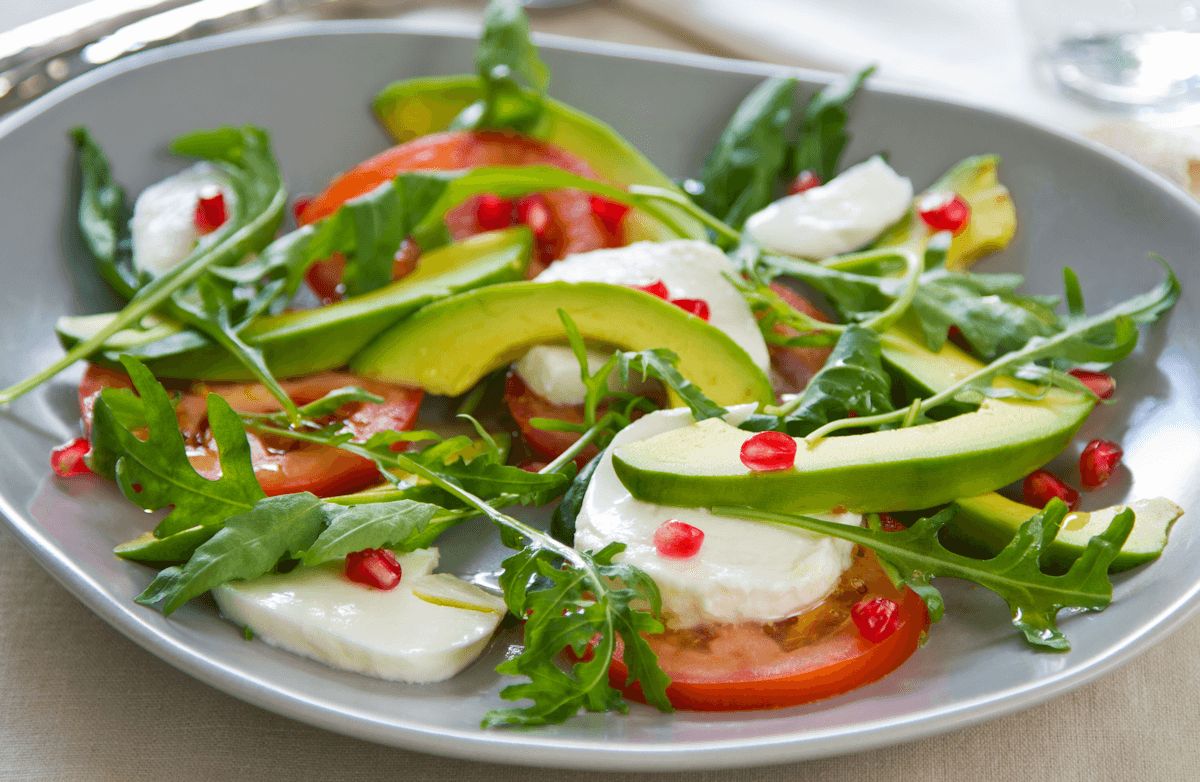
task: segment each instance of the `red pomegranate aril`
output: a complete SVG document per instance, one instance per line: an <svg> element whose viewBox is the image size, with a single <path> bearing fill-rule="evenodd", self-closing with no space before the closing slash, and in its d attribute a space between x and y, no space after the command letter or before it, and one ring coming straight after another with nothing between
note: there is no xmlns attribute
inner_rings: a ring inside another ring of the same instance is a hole
<svg viewBox="0 0 1200 782"><path fill-rule="evenodd" d="M959 194L951 192L929 194L918 203L918 213L923 222L935 231L950 231L955 234L960 233L966 226L970 217L970 206Z"/></svg>
<svg viewBox="0 0 1200 782"><path fill-rule="evenodd" d="M299 196L293 201L292 211L294 219L297 224L301 224L301 218L303 213L312 200L312 197L308 196Z"/></svg>
<svg viewBox="0 0 1200 782"><path fill-rule="evenodd" d="M704 532L697 527L675 519L671 519L660 525L654 533L654 541L657 553L663 557L675 559L685 559L693 557L699 552L704 540Z"/></svg>
<svg viewBox="0 0 1200 782"><path fill-rule="evenodd" d="M793 468L797 449L796 441L790 436L781 432L768 431L758 433L744 442L740 451L741 462L750 470L759 472L787 470Z"/></svg>
<svg viewBox="0 0 1200 782"><path fill-rule="evenodd" d="M891 599L880 597L860 601L851 607L851 618L863 638L873 643L880 643L892 635L899 628L899 618L898 605Z"/></svg>
<svg viewBox="0 0 1200 782"><path fill-rule="evenodd" d="M86 457L90 451L90 442L85 438L80 437L68 442L53 449L51 453L50 464L55 474L61 477L74 477L92 473L86 463Z"/></svg>
<svg viewBox="0 0 1200 782"><path fill-rule="evenodd" d="M512 201L494 194L483 194L476 199L475 208L476 221L482 230L497 230L509 227L513 224L514 205Z"/></svg>
<svg viewBox="0 0 1200 782"><path fill-rule="evenodd" d="M794 195L821 186L823 183L820 177L814 172L810 170L804 170L799 173L791 182L788 187L788 193Z"/></svg>
<svg viewBox="0 0 1200 782"><path fill-rule="evenodd" d="M1051 499L1057 498L1063 501L1073 510L1077 507L1079 500L1079 492L1075 489L1047 470L1037 470L1029 475L1024 479L1022 487L1024 500L1026 504L1042 509Z"/></svg>
<svg viewBox="0 0 1200 782"><path fill-rule="evenodd" d="M214 187L206 187L200 192L194 211L194 225L199 233L206 234L213 232L226 222L228 216L224 196L220 190Z"/></svg>
<svg viewBox="0 0 1200 782"><path fill-rule="evenodd" d="M346 556L345 575L352 581L385 591L393 589L402 581L402 569L394 554L388 549L365 549L360 551L351 553Z"/></svg>
<svg viewBox="0 0 1200 782"><path fill-rule="evenodd" d="M1093 489L1102 487L1107 483L1120 463L1124 451L1117 443L1101 439L1095 439L1088 443L1080 455L1079 468L1082 486L1086 489Z"/></svg>
<svg viewBox="0 0 1200 782"><path fill-rule="evenodd" d="M589 201L592 212L608 231L615 233L619 230L622 222L630 210L628 205L596 195L591 195Z"/></svg>
<svg viewBox="0 0 1200 782"><path fill-rule="evenodd" d="M1100 399L1105 400L1110 399L1115 394L1116 386L1115 379L1107 373L1080 369L1073 369L1069 373L1083 384Z"/></svg>
<svg viewBox="0 0 1200 782"><path fill-rule="evenodd" d="M710 320L710 308L706 300L700 299L695 299L681 298L671 300L671 303L689 313L705 321Z"/></svg>
<svg viewBox="0 0 1200 782"><path fill-rule="evenodd" d="M551 229L551 214L546 200L538 193L521 198L517 203L516 209L518 222L527 225L537 240L545 239Z"/></svg>
<svg viewBox="0 0 1200 782"><path fill-rule="evenodd" d="M636 289L650 294L664 300L669 299L669 290L663 281L660 279L652 282L646 285L632 286Z"/></svg>
<svg viewBox="0 0 1200 782"><path fill-rule="evenodd" d="M880 527L883 531L892 532L896 532L906 530L906 526L889 513L879 513Z"/></svg>

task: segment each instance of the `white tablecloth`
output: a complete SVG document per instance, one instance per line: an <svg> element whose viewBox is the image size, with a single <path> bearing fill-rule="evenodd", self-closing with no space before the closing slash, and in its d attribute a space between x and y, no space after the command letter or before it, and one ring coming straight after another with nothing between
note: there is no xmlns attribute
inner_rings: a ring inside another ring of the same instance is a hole
<svg viewBox="0 0 1200 782"><path fill-rule="evenodd" d="M613 775L521 769L444 759L376 746L307 727L229 698L181 674L118 635L54 583L5 531L0 533L0 779L70 780L387 779L469 782L612 779ZM1118 672L1053 702L1020 714L925 741L857 755L790 766L688 775L690 779L729 782L764 782L768 780L954 780L1185 780L1200 779L1200 685L1200 621L1195 621ZM752 36L745 26L724 36L679 23L681 0L632 0L537 16L534 27L546 31L715 53L732 53ZM44 14L70 4L70 0L0 0L0 30L27 20L36 9ZM443 3L409 13L429 23L475 18L475 8ZM724 13L720 5L736 5L744 17L762 0L697 0L697 4ZM763 48L770 59L800 62L782 48ZM873 8L893 4L857 2L868 16ZM624 776L628 779L667 779L667 775ZM965 3L942 0L946 8L963 8ZM842 55L833 47L821 56ZM986 11L1003 19L1003 9Z"/></svg>

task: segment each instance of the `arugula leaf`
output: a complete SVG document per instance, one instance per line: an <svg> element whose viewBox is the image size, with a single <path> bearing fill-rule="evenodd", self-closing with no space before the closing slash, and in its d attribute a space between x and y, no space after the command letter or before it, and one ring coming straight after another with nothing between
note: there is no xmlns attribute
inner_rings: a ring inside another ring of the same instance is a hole
<svg viewBox="0 0 1200 782"><path fill-rule="evenodd" d="M347 554L369 548L394 548L401 547L420 533L440 510L435 505L409 500L394 502L339 507L329 512L328 524L312 544L297 556L306 567L344 558Z"/></svg>
<svg viewBox="0 0 1200 782"><path fill-rule="evenodd" d="M637 569L611 562L625 546L615 543L594 554L577 554L584 567L561 568L553 550L530 546L505 560L500 581L511 613L526 617L523 652L496 667L500 674L526 677L528 682L506 686L500 695L507 700L530 700L532 705L522 708L498 709L486 714L483 727L540 725L560 722L582 711L627 711L620 693L610 685L607 673L619 637L631 680L640 682L648 703L664 711L672 710L664 692L669 681L658 665L656 657L641 634L662 632L663 626L657 618L661 611L661 598L653 582ZM580 659L565 670L556 661L566 646ZM631 608L636 602L649 605L649 612Z"/></svg>
<svg viewBox="0 0 1200 782"><path fill-rule="evenodd" d="M1071 646L1056 624L1057 614L1064 609L1101 610L1111 604L1112 588L1107 571L1132 529L1135 514L1127 508L1116 515L1106 531L1092 538L1079 558L1064 575L1048 575L1040 568L1041 551L1054 540L1069 509L1061 500L1052 499L1043 510L1024 523L1010 543L992 559L976 559L951 552L942 545L937 534L953 518L954 510L950 507L905 529L893 532L850 526L799 515L765 512L748 508L720 507L711 509L718 515L769 522L851 541L874 551L897 586L909 586L924 598L933 622L940 620L944 607L940 594L929 584L931 578L956 577L983 586L1003 598L1009 606L1015 626L1032 646L1053 651L1067 651Z"/></svg>
<svg viewBox="0 0 1200 782"><path fill-rule="evenodd" d="M677 370L678 355L668 349L657 348L638 351L628 351L619 353L616 369L622 382L627 382L632 375L643 381L651 377L661 382L678 396L690 409L696 421L725 416L728 411L708 398L702 391Z"/></svg>
<svg viewBox="0 0 1200 782"><path fill-rule="evenodd" d="M891 378L882 366L880 339L875 331L851 324L838 341L825 365L812 379L802 394L795 398L792 404L781 406L774 415L756 414L739 427L750 431L777 430L795 436L805 436L828 421L894 410L891 400Z"/></svg>
<svg viewBox="0 0 1200 782"><path fill-rule="evenodd" d="M162 613L168 615L188 601L232 580L251 579L270 572L285 555L293 558L311 545L328 521L327 506L309 492L264 498L245 512L227 519L222 529L196 549L186 564L163 569L135 601L144 605L162 604Z"/></svg>
<svg viewBox="0 0 1200 782"><path fill-rule="evenodd" d="M836 176L840 157L849 140L849 135L846 130L849 116L847 106L864 82L876 70L873 65L857 73L824 88L811 100L804 113L799 139L795 148L791 164L794 175L806 170L813 171L824 183Z"/></svg>
<svg viewBox="0 0 1200 782"><path fill-rule="evenodd" d="M976 355L987 360L1022 347L1034 337L1048 337L1060 329L1060 319L1054 311L1057 299L1053 297L1023 296L1014 291L1023 281L1022 275L1013 274L980 274L936 269L923 274L912 306L920 321L926 343L931 350L938 351L945 342L951 327L957 327Z"/></svg>
<svg viewBox="0 0 1200 782"><path fill-rule="evenodd" d="M567 545L574 545L576 520L581 509L583 500L592 477L604 455L602 451L580 469L564 493L561 501L554 511L551 521L550 532L555 539Z"/></svg>
<svg viewBox="0 0 1200 782"><path fill-rule="evenodd" d="M807 435L809 440L819 439L841 429L909 424L932 409L967 395L1011 395L1012 389L993 390L992 383L996 377L1007 376L1078 388L1078 384L1062 374L1037 362L1048 362L1056 370L1083 365L1110 364L1125 358L1136 346L1139 337L1138 326L1154 322L1173 307L1180 294L1179 280L1161 257L1151 256L1164 270L1165 279L1153 289L1122 302L1095 316L1073 316L1058 333L1045 337L1034 337L1022 348L1003 355L977 371L929 397L915 402L909 409L828 423Z"/></svg>
<svg viewBox="0 0 1200 782"><path fill-rule="evenodd" d="M70 132L76 145L81 184L78 219L81 234L97 265L97 270L119 295L127 299L143 284L132 262L132 246L129 223L131 212L124 189L112 178L108 158L85 128L77 127Z"/></svg>
<svg viewBox="0 0 1200 782"><path fill-rule="evenodd" d="M538 123L544 112L544 100L550 74L531 39L528 21L521 4L515 0L491 0L484 13L482 33L476 54L476 69L483 86L483 98L462 111L451 126L457 129L511 129L529 133Z"/></svg>
<svg viewBox="0 0 1200 782"><path fill-rule="evenodd" d="M171 507L154 532L159 539L193 527L218 525L231 516L249 511L265 495L254 475L250 452L241 419L221 396L208 396L208 419L219 453L221 476L211 480L198 474L189 462L174 407L164 388L138 360L123 356L122 363L140 397L148 435L145 440L139 438L136 427L128 427L113 410L113 397L128 395L128 391L105 389L95 403L91 463L96 472L114 477L126 498L147 511Z"/></svg>
<svg viewBox="0 0 1200 782"><path fill-rule="evenodd" d="M175 267L146 281L133 295L127 306L90 337L77 343L61 358L28 378L0 391L0 404L6 404L31 390L73 364L99 351L114 334L142 321L147 315L161 311L182 317L195 327L217 339L242 357L236 345L228 344L219 325L194 317L182 306L195 298L188 291L214 268L236 264L268 243L282 218L286 204L286 193L265 131L248 126L194 132L176 139L170 147L173 152L207 160L222 170L230 187L229 219L217 230L201 239L191 254ZM107 246L102 239L99 247L107 253Z"/></svg>
<svg viewBox="0 0 1200 782"><path fill-rule="evenodd" d="M748 217L773 201L776 184L785 166L787 152L786 127L791 117L797 84L795 79L774 77L763 81L746 97L735 111L705 162L700 177L701 189L695 199L702 208L736 228L740 228Z"/></svg>

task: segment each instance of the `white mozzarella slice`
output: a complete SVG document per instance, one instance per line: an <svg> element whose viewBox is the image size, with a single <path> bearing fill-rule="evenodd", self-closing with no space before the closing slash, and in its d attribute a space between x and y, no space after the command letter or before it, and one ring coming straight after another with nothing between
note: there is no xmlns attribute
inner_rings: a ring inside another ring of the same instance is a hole
<svg viewBox="0 0 1200 782"><path fill-rule="evenodd" d="M438 560L437 548L396 555L402 567L402 581L395 589L383 591L350 581L344 574L341 562L222 585L212 592L224 617L250 629L255 637L271 645L334 667L383 679L415 683L443 681L456 674L480 656L503 616L503 611L481 610L477 607L496 606L495 599L463 581L455 593L458 601L472 608L434 603L413 593L422 584L439 594L448 592L444 573L429 580Z"/></svg>
<svg viewBox="0 0 1200 782"><path fill-rule="evenodd" d="M751 521L716 516L703 509L662 506L635 500L616 477L608 449L593 475L576 521L576 549L597 550L614 541L627 544L619 559L646 572L659 586L669 627L684 628L710 623L773 622L787 618L815 605L832 591L851 562L853 545L846 541ZM701 529L705 535L699 552L688 560L662 557L654 545L654 533L661 524L674 518ZM693 423L686 408L651 413L622 430L613 441L614 448ZM736 424L753 412L754 404L733 407L727 420ZM858 514L831 514L818 517L858 526L863 520Z"/></svg>
<svg viewBox="0 0 1200 782"><path fill-rule="evenodd" d="M746 230L757 243L769 250L805 258L823 258L855 250L865 245L906 214L912 205L913 188L910 180L897 174L882 158L876 156L846 170L826 184L776 201L751 216L746 223Z"/></svg>

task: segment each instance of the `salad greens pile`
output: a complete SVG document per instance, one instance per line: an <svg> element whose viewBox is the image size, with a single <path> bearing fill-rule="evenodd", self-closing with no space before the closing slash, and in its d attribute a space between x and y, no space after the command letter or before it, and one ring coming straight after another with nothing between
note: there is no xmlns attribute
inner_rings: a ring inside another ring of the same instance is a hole
<svg viewBox="0 0 1200 782"><path fill-rule="evenodd" d="M261 351L243 338L250 323L288 306L312 264L336 254L344 256L346 294L362 295L390 283L395 249L410 238L425 251L448 243L446 212L481 193L510 198L557 188L579 189L627 206L685 237L678 214L694 217L737 262L737 286L756 315L767 343L777 348L832 347L828 360L801 393L752 414L742 428L817 438L919 424L990 396L1021 394L1033 399L1053 386L1088 393L1067 369L1101 369L1131 354L1140 327L1161 318L1179 298L1179 282L1164 262L1165 280L1157 288L1091 316L1085 313L1078 278L1067 270L1064 315L1056 298L1020 293L1020 275L979 273L947 266L949 234L932 234L909 216L873 248L816 262L756 248L740 231L747 218L779 196L784 178L809 170L825 182L836 175L847 141L847 107L871 69L821 90L797 113L795 79L768 78L737 109L688 193L650 186L617 187L544 165L401 174L321 220L276 237L287 198L266 132L252 127L200 131L176 139L171 150L215 166L228 196L229 219L177 266L155 277L133 264L127 200L98 144L83 129L75 132L82 182L79 223L100 275L129 303L106 325L37 375L0 392L0 404L14 400L76 362L96 355L112 336L155 315L185 327L172 339L215 344L232 354L280 401L281 414L240 414L217 394L207 398L207 417L219 455L219 476L200 475L190 461L172 395L135 356L121 358L133 389L105 388L95 401L90 464L141 509L165 512L154 531L117 549L120 556L165 566L136 600L170 613L221 584L335 561L366 548L411 550L428 546L444 531L471 518L490 521L511 553L499 579L510 614L524 621L524 648L496 670L523 680L504 688L502 697L523 704L488 713L484 726L561 723L580 711L625 711L625 702L608 677L616 653L649 704L668 712L667 679L644 636L663 631L659 590L646 574L620 560L621 543L591 552L572 548L575 517L598 459L577 470L575 460L588 446L602 449L632 420L663 405L654 396L610 389L610 379L654 379L688 407L697 421L728 413L678 370L678 357L667 348L616 352L592 372L581 332L562 310L563 337L575 353L586 395L581 422L534 417L534 428L578 434L574 446L536 472L509 465L495 435L465 413L478 437L423 431L378 433L364 442L323 419L350 403L381 401L360 388L344 387L306 405L296 405L280 387ZM970 558L943 547L938 535L954 510L937 510L901 531L857 527L743 507L714 507L714 513L846 539L873 551L893 581L922 595L935 622L944 610L931 578L960 578L993 591L1008 603L1016 626L1031 645L1057 650L1069 647L1055 620L1062 609L1102 610L1112 599L1108 568L1133 526L1133 512L1123 510L1063 576L1043 573L1039 558L1062 524L1068 508L1056 500L1030 517L1007 547L991 559ZM543 120L548 75L517 2L492 2L475 63L483 95L453 120L456 128L532 131ZM285 441L337 448L372 462L387 490L323 499L306 492L267 497L255 478L247 431ZM913 326L933 352L954 335L982 364L977 372L927 396L893 380L883 347L898 323ZM829 323L793 308L777 290L784 281L818 292L840 317ZM560 499L550 534L504 512L512 504L543 505Z"/></svg>

